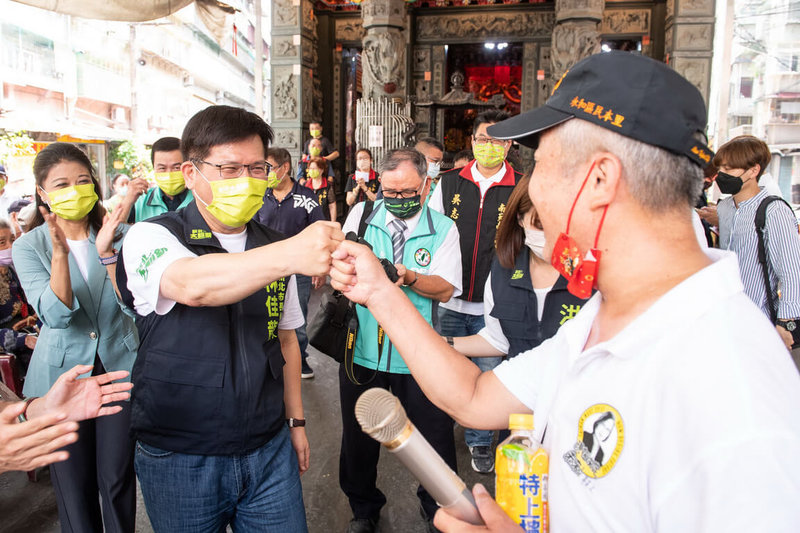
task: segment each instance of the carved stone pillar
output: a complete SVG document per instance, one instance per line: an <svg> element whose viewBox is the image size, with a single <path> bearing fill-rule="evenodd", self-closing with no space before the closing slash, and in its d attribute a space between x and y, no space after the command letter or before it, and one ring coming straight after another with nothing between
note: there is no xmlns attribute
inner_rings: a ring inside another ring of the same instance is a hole
<svg viewBox="0 0 800 533"><path fill-rule="evenodd" d="M271 52L271 125L275 133L274 145L288 150L295 161L299 159L308 122L316 119L314 105L322 99L314 98L315 92L322 93L314 84L313 71L317 63L317 50L316 19L313 13L313 0L273 0L272 5L271 29L273 37Z"/></svg>
<svg viewBox="0 0 800 533"><path fill-rule="evenodd" d="M715 0L667 0L667 9L665 51L671 66L699 89L707 104L708 102L713 44Z"/></svg>
<svg viewBox="0 0 800 533"><path fill-rule="evenodd" d="M602 21L604 0L556 0L556 25L553 31L550 51L552 79L557 80L575 63L584 58L600 51L600 38L597 25Z"/></svg>
<svg viewBox="0 0 800 533"><path fill-rule="evenodd" d="M405 30L408 24L404 0L368 0L362 4L363 27L367 31L362 42L362 67L363 71L362 84L364 98L373 99L384 97L405 99L407 95L407 62L406 58L407 38Z"/></svg>

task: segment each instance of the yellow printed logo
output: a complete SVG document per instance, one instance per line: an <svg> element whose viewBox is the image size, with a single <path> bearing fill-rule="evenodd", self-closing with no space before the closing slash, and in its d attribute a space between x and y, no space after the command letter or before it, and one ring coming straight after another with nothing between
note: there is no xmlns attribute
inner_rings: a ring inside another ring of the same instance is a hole
<svg viewBox="0 0 800 533"><path fill-rule="evenodd" d="M569 71L569 68L568 70L564 72L564 73L555 85L554 86L550 96L552 96L560 86L564 78L565 78Z"/></svg>
<svg viewBox="0 0 800 533"><path fill-rule="evenodd" d="M692 147L691 152L697 156L700 159L706 163L709 163L711 159L711 155L707 152L698 146L696 145Z"/></svg>
<svg viewBox="0 0 800 533"><path fill-rule="evenodd" d="M625 118L624 116L614 112L612 109L605 110L603 106L576 96L573 99L570 104L571 107L583 112L592 117L596 117L597 121L609 122L616 127L621 128Z"/></svg>
<svg viewBox="0 0 800 533"><path fill-rule="evenodd" d="M212 237L212 233L201 229L193 229L190 234L190 239L195 240L199 240L208 239Z"/></svg>
<svg viewBox="0 0 800 533"><path fill-rule="evenodd" d="M451 205L460 205L461 201L460 197L460 193L456 193L453 197L451 201Z"/></svg>
<svg viewBox="0 0 800 533"><path fill-rule="evenodd" d="M578 422L578 433L576 442L572 449L563 456L564 460L575 474L582 474L591 479L602 478L612 470L618 460L624 445L624 425L620 413L613 407L607 404L595 404L584 411Z"/></svg>
<svg viewBox="0 0 800 533"><path fill-rule="evenodd" d="M524 274L522 270L516 269L518 270L515 270L511 277L511 280L517 280L522 278Z"/></svg>

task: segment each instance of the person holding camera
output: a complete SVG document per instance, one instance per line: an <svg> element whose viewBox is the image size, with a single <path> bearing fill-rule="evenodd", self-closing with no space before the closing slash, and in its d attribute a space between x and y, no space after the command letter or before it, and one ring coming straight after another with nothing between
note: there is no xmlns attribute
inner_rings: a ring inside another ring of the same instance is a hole
<svg viewBox="0 0 800 533"><path fill-rule="evenodd" d="M384 197L376 202L355 204L342 228L344 232L356 232L364 219L365 227L363 237L377 256L394 264L398 276L396 282L429 324L433 323L438 302L443 302L461 293L461 265L458 233L455 224L447 217L428 208L425 204L430 185L425 157L414 149L397 149L387 153L380 169ZM354 353L352 375L342 364L339 375L343 430L340 458L340 486L348 498L354 517L349 526L350 533L372 532L376 530L380 510L387 501L376 485L377 467L380 445L361 430L354 413L355 403L362 392L371 387L383 387L399 397L410 419L453 470L457 470L452 419L426 399L401 357L366 307L358 306L356 310L359 326ZM425 518L431 521L438 507L433 498L420 486L418 492Z"/></svg>

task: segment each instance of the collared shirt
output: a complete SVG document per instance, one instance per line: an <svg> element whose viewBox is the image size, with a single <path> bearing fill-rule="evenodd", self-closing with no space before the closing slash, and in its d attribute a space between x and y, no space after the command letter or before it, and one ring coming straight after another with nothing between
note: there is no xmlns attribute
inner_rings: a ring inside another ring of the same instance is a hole
<svg viewBox="0 0 800 533"><path fill-rule="evenodd" d="M800 405L800 376L777 332L743 292L734 254L708 249L707 256L714 261L667 292L611 339L584 350L603 297L597 293L575 318L564 324L555 336L534 349L501 364L492 371L505 387L534 413L538 436L546 426L544 445L550 456L549 491L551 531L637 532L764 531L795 531L800 520L800 463L790 459L800 453L800 410L789 407Z"/></svg>
<svg viewBox="0 0 800 533"><path fill-rule="evenodd" d="M296 235L312 223L324 219L322 210L313 191L294 181L291 189L282 200L278 201L272 189L268 189L264 197L264 203L254 217L257 221L272 229L280 232L289 237Z"/></svg>
<svg viewBox="0 0 800 533"><path fill-rule="evenodd" d="M772 202L767 209L765 243L767 254L769 277L774 299L778 306L778 318L788 319L800 317L800 239L797 221L792 211L780 202ZM758 260L758 242L755 224L755 216L759 205L770 194L763 186L758 194L736 206L732 196L720 201L717 206L720 234L720 248L730 250L736 253L745 292L762 311L769 316L767 300L762 268ZM778 287L781 292L781 299L777 298Z"/></svg>

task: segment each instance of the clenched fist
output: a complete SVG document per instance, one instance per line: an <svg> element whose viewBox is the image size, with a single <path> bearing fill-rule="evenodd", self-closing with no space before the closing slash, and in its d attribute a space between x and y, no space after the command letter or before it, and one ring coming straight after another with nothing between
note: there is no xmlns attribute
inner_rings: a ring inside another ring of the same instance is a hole
<svg viewBox="0 0 800 533"><path fill-rule="evenodd" d="M294 272L309 276L327 276L330 270L332 253L344 239L344 234L339 223L325 221L318 221L308 227L290 240L296 261Z"/></svg>

